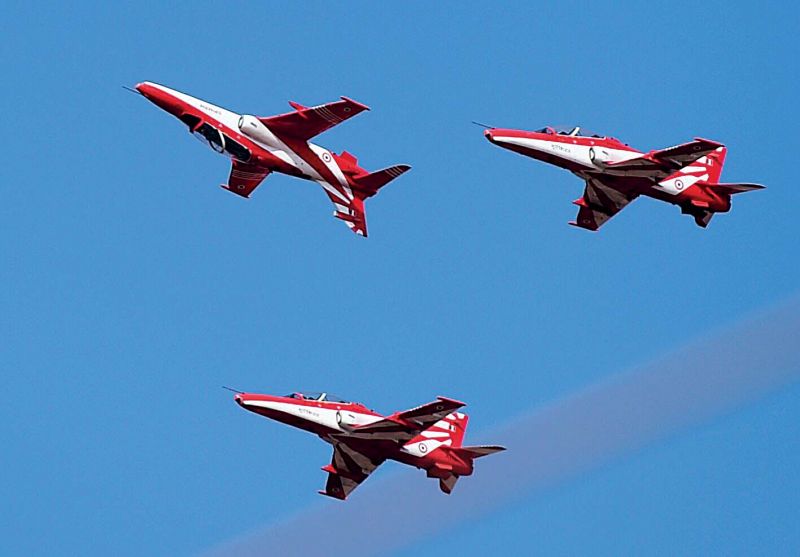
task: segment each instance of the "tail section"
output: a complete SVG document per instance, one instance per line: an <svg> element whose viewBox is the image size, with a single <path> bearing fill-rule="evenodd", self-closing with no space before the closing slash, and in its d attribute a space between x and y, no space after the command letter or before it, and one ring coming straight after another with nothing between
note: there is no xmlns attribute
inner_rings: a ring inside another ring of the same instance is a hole
<svg viewBox="0 0 800 557"><path fill-rule="evenodd" d="M452 448L461 447L468 423L469 419L468 415L461 412L453 412L446 417L444 421L449 425L449 438L451 441L450 447Z"/></svg>
<svg viewBox="0 0 800 557"><path fill-rule="evenodd" d="M426 444L435 443L439 456L427 472L428 477L439 479L440 490L446 494L450 494L459 478L463 475L471 475L473 468L473 460L505 450L505 447L493 445L471 446L463 446L463 440L469 419L466 414L459 412L453 412L428 429L422 432L418 438Z"/></svg>
<svg viewBox="0 0 800 557"><path fill-rule="evenodd" d="M739 183L719 183L727 151L725 147L720 145L710 152L690 162L660 182L656 187L662 191L674 195L680 206L682 213L692 215L697 225L703 228L708 226L715 213L729 211L731 207L731 195L765 188L759 184Z"/></svg>
<svg viewBox="0 0 800 557"><path fill-rule="evenodd" d="M715 150L686 167L682 171L692 166L703 166L705 170L709 177L704 181L711 183L717 183L720 178L724 164L725 159L727 152L727 147L721 146Z"/></svg>
<svg viewBox="0 0 800 557"><path fill-rule="evenodd" d="M365 199L377 194L378 190L393 180L412 168L407 165L396 165L370 173L358 176L352 178L354 192L361 193L360 198Z"/></svg>
<svg viewBox="0 0 800 557"><path fill-rule="evenodd" d="M695 185L708 184L719 182L727 150L723 145L706 155L700 157L679 169L660 182L657 187L662 190L673 195L679 195Z"/></svg>
<svg viewBox="0 0 800 557"><path fill-rule="evenodd" d="M469 418L467 415L461 412L452 412L435 423L408 442L408 444L425 443L429 450L434 448L445 447L449 449L460 448L462 444Z"/></svg>
<svg viewBox="0 0 800 557"><path fill-rule="evenodd" d="M342 152L340 156L333 153L333 157L346 180L346 186L342 184L331 185L325 182L320 182L334 205L335 209L334 216L344 221L351 230L358 235L367 236L367 227L364 201L377 193L380 188L409 170L411 166L405 165L397 165L371 173L358 166L357 158L348 152Z"/></svg>
<svg viewBox="0 0 800 557"><path fill-rule="evenodd" d="M481 445L483 446L453 447L441 447L442 452L449 457L448 462L438 462L431 468L427 470L427 477L438 478L440 490L446 494L450 494L461 475L471 475L474 466L473 460L505 450L505 447L493 445Z"/></svg>

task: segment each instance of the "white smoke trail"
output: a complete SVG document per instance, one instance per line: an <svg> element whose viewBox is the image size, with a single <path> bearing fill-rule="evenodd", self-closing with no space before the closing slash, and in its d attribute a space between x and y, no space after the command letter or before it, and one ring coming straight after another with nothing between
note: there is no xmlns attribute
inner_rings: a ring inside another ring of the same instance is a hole
<svg viewBox="0 0 800 557"><path fill-rule="evenodd" d="M348 502L322 503L285 521L267 526L264 530L223 545L208 553L209 557L280 555L288 557L308 554L310 537L326 555L382 555L406 546L464 520L482 515L535 490L550 488L576 474L645 445L688 426L702 422L800 379L800 299L795 298L775 309L767 310L734 326L718 332L654 362L603 381L536 411L486 435L487 440L508 446L508 452L477 461L475 474L461 481L451 497L442 496L432 483L417 475L399 474L362 486Z"/></svg>

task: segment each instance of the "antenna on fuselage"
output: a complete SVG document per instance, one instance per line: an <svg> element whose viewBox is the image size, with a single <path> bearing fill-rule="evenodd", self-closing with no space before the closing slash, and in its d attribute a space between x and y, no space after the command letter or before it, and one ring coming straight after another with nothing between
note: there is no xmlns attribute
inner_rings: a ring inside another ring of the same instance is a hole
<svg viewBox="0 0 800 557"><path fill-rule="evenodd" d="M122 85L122 88L138 95L142 95L142 93L141 92L137 90L124 85Z"/></svg>
<svg viewBox="0 0 800 557"><path fill-rule="evenodd" d="M475 121L470 122L478 126L482 127L486 129L493 129L494 127L495 126L491 126Z"/></svg>
<svg viewBox="0 0 800 557"><path fill-rule="evenodd" d="M225 386L223 384L222 388L238 394L244 394L244 392L227 386Z"/></svg>

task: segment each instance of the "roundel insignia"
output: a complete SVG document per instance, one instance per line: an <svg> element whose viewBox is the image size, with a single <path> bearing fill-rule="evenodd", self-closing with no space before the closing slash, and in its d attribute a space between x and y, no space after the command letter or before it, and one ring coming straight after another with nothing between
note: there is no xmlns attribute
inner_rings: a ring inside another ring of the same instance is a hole
<svg viewBox="0 0 800 557"><path fill-rule="evenodd" d="M331 162L331 155L328 153L326 152L322 154L322 158L324 162L328 163Z"/></svg>
<svg viewBox="0 0 800 557"><path fill-rule="evenodd" d="M681 190L683 189L684 185L682 181L683 180L676 180L675 183L675 188L680 191Z"/></svg>
<svg viewBox="0 0 800 557"><path fill-rule="evenodd" d="M345 112L349 112L351 111L350 107L344 107L343 110Z"/></svg>
<svg viewBox="0 0 800 557"><path fill-rule="evenodd" d="M241 190L245 189L245 185L241 184L239 184L238 186L237 184L237 189Z"/></svg>
<svg viewBox="0 0 800 557"><path fill-rule="evenodd" d="M440 404L435 406L435 410L439 411L443 409L443 405Z"/></svg>
<svg viewBox="0 0 800 557"><path fill-rule="evenodd" d="M425 443L420 443L419 448L420 453L424 453L423 454L427 452L427 447Z"/></svg>

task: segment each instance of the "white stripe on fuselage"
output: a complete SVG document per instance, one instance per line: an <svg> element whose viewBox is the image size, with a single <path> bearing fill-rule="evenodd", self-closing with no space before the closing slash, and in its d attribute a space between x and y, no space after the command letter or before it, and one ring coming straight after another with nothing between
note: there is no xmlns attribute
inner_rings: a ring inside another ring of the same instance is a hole
<svg viewBox="0 0 800 557"><path fill-rule="evenodd" d="M352 200L353 196L352 192L343 173L330 152L326 149L312 143L308 143L310 150L322 161L344 189L346 195Z"/></svg>
<svg viewBox="0 0 800 557"><path fill-rule="evenodd" d="M493 141L497 143L514 145L541 152L574 162L590 168L596 168L589 157L589 150L593 148L603 154L603 162L619 162L634 159L640 157L641 153L626 150L609 148L601 144L591 145L583 145L575 143L566 143L521 137L499 136L492 136Z"/></svg>
<svg viewBox="0 0 800 557"><path fill-rule="evenodd" d="M432 439L424 439L426 440L405 444L400 451L417 457L424 457L442 446L452 446L452 439L448 439L443 441Z"/></svg>
<svg viewBox="0 0 800 557"><path fill-rule="evenodd" d="M664 180L653 186L653 188L672 195L677 195L685 191L698 182L704 182L708 180L709 176L707 173L702 175L681 175Z"/></svg>

